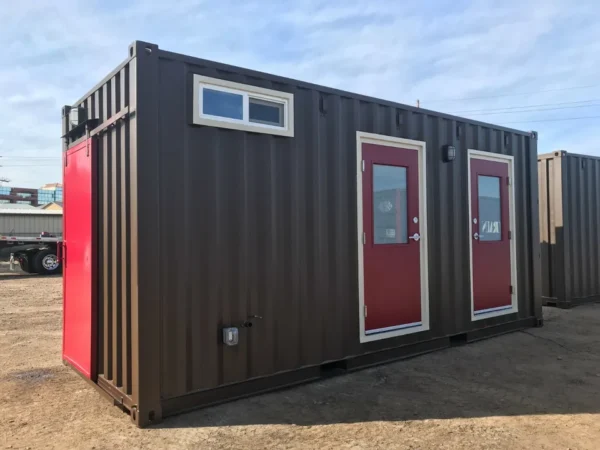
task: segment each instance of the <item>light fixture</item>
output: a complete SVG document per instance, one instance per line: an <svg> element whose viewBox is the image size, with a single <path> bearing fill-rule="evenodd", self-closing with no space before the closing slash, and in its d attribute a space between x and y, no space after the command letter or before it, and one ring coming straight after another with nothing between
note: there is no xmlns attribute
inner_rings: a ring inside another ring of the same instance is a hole
<svg viewBox="0 0 600 450"><path fill-rule="evenodd" d="M81 107L74 107L70 110L69 115L69 121L72 127L74 128L80 125L84 122L86 118L85 109Z"/></svg>
<svg viewBox="0 0 600 450"><path fill-rule="evenodd" d="M455 160L456 158L456 147L455 147L451 145L444 145L442 148L443 154L443 158L444 162L451 162Z"/></svg>

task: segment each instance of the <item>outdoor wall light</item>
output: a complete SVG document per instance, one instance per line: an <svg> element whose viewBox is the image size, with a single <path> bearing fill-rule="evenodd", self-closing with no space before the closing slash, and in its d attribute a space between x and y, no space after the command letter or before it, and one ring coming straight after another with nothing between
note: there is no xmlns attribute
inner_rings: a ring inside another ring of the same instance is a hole
<svg viewBox="0 0 600 450"><path fill-rule="evenodd" d="M450 145L446 145L442 147L443 153L443 158L444 162L451 162L455 160L456 156L456 149L454 146Z"/></svg>

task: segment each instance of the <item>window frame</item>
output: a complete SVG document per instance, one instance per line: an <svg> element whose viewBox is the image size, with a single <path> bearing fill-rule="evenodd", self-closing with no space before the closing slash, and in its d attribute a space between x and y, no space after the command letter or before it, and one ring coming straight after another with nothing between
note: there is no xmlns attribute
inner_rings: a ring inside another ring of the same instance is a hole
<svg viewBox="0 0 600 450"><path fill-rule="evenodd" d="M503 235L502 230L504 230L505 225L502 220L502 203L503 199L502 188L502 178L497 176L489 175L485 175L477 174L477 181L478 185L477 187L478 197L477 199L479 211L479 216L478 218L480 227L479 238L481 243L485 243L489 242L493 243L498 242L502 242L504 239ZM499 207L500 218L499 219L500 228L499 235L499 239L483 239L482 229L481 212L481 201L480 182L482 177L489 178L493 178L497 180Z"/></svg>
<svg viewBox="0 0 600 450"><path fill-rule="evenodd" d="M408 230L408 168L405 166L373 162L372 167L373 172L372 177L373 182L371 187L372 189L371 194L373 197L372 225L373 229L373 245L380 246L404 246L409 243ZM404 188L405 198L405 214L404 231L406 235L406 240L402 242L377 242L376 229L377 229L376 225L375 206L375 166L386 167L391 167L399 169L403 169L404 173L405 189Z"/></svg>
<svg viewBox="0 0 600 450"><path fill-rule="evenodd" d="M294 95L290 93L212 78L194 74L194 80L193 124L232 129L244 131L291 137L294 137ZM241 95L243 103L242 120L225 117L205 114L203 110L203 96L205 88L233 94ZM283 105L283 126L252 122L249 115L250 98L276 103Z"/></svg>

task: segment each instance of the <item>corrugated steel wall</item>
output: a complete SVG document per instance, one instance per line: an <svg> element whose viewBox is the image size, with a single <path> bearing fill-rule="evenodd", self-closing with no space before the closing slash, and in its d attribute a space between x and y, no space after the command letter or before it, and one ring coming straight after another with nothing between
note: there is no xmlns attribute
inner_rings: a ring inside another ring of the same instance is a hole
<svg viewBox="0 0 600 450"><path fill-rule="evenodd" d="M504 316L474 323L470 319L470 304L467 148L513 155L515 159L519 319L542 315L535 301L539 242L537 220L536 141L528 135L411 108L160 51L158 83L158 203L155 210L140 212L140 221L149 221L158 213L160 234L158 286L161 303L161 395L166 398L377 350L455 334L516 319ZM359 345L356 228L356 130L427 141L428 222L431 331ZM287 138L192 125L192 75L197 74L295 93L295 138ZM227 325L239 325L250 315L262 316L251 329L241 329L240 345L228 348L219 343L219 329ZM441 147L447 143L458 147L457 160L442 164ZM140 280L156 274L140 274Z"/></svg>
<svg viewBox="0 0 600 450"><path fill-rule="evenodd" d="M537 141L528 134L463 120L449 116L161 51L154 45L137 41L130 49L130 57L77 103L99 120L97 205L99 262L98 279L100 333L99 352L100 381L118 399L122 394L129 408L138 407L140 424L160 418L161 401L189 393L379 350L431 340L487 327L541 316L539 298L539 234L536 209L537 194L536 167ZM428 227L431 331L363 344L359 343L356 218L356 130L427 141ZM468 148L513 155L515 164L519 314L471 322L469 259ZM295 93L295 138L288 138L192 125L193 73ZM218 334L224 325L239 325L252 315L261 316L251 328L242 328L238 347L224 347ZM442 163L441 146L452 144L459 150L454 163ZM76 129L64 146L86 137ZM127 110L128 119L103 128ZM64 132L73 129L63 118Z"/></svg>
<svg viewBox="0 0 600 450"><path fill-rule="evenodd" d="M98 377L125 397L133 395L132 368L133 360L132 355L132 300L137 298L137 280L131 275L135 263L131 258L137 247L137 233L132 226L132 217L136 212L132 205L136 198L132 196L132 174L137 168L131 164L132 145L135 141L130 132L130 120L119 120L109 127L92 130L93 138L97 140L97 160L95 164L98 183L95 194L97 211L98 267L96 282L98 305ZM135 59L123 64L75 105L84 108L88 120L97 119L98 124L105 123L127 108L131 108L132 73L135 69ZM69 142L71 146L83 132L73 136Z"/></svg>
<svg viewBox="0 0 600 450"><path fill-rule="evenodd" d="M541 155L538 162L540 186L540 202L543 284L542 294L546 297L561 302L580 302L592 299L600 299L600 218L600 158L560 151L546 155Z"/></svg>
<svg viewBox="0 0 600 450"><path fill-rule="evenodd" d="M6 235L30 237L38 237L41 232L45 231L58 236L62 236L62 214L50 214L46 213L34 214L21 214L11 212L9 213L0 213L0 235Z"/></svg>

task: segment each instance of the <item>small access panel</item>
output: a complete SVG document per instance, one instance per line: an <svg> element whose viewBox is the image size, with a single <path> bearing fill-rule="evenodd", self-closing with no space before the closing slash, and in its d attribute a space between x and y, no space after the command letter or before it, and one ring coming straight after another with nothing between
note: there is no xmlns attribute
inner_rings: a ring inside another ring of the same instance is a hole
<svg viewBox="0 0 600 450"><path fill-rule="evenodd" d="M396 331L422 327L421 274L421 245L422 241L419 196L419 151L369 143L362 143L363 172L362 176L363 234L364 312L364 332L366 336L385 335Z"/></svg>
<svg viewBox="0 0 600 450"><path fill-rule="evenodd" d="M471 156L470 160L471 182L471 213L472 273L473 314L477 319L497 315L502 312L507 313L512 309L513 289L511 282L511 246L512 230L510 230L509 161L496 161Z"/></svg>
<svg viewBox="0 0 600 450"><path fill-rule="evenodd" d="M66 151L63 156L64 181L63 206L63 298L64 309L63 324L63 359L86 377L95 381L96 377L96 301L93 288L95 252L93 216L94 196L93 186L96 150L95 139L91 138Z"/></svg>

